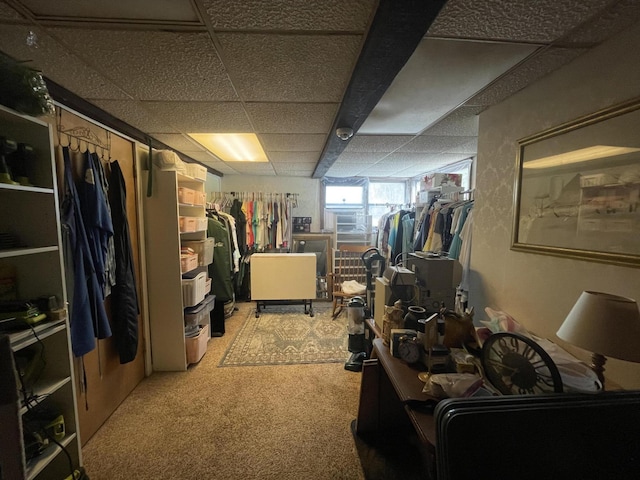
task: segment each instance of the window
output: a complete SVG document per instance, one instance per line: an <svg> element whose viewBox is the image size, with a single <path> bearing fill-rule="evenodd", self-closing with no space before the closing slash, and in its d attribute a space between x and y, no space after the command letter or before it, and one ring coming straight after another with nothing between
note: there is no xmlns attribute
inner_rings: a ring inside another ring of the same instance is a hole
<svg viewBox="0 0 640 480"><path fill-rule="evenodd" d="M406 182L379 182L371 181L369 185L368 200L368 212L372 217L372 224L376 226L380 217L389 210L391 205L400 206L408 203L406 197Z"/></svg>
<svg viewBox="0 0 640 480"><path fill-rule="evenodd" d="M327 185L325 190L326 198L326 208L342 208L359 209L364 208L364 186L333 186Z"/></svg>

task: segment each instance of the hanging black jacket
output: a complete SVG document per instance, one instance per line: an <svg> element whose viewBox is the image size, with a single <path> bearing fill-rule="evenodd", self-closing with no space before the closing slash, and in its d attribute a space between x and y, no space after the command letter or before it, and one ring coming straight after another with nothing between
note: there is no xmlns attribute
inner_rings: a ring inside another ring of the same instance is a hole
<svg viewBox="0 0 640 480"><path fill-rule="evenodd" d="M135 277L135 266L133 262L133 253L131 248L129 228L126 210L126 185L118 162L114 160L111 164L110 188L109 194L114 230L114 237L116 260L116 284L112 287L111 300L111 315L115 340L121 363L128 363L135 359L138 345L138 322L139 308Z"/></svg>

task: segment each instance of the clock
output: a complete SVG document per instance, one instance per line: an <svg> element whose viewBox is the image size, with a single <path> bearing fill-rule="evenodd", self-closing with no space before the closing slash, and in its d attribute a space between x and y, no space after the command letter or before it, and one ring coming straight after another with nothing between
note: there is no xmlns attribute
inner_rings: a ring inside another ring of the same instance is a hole
<svg viewBox="0 0 640 480"><path fill-rule="evenodd" d="M401 359L410 364L419 362L421 360L421 356L422 342L418 341L417 337L413 336L406 336L406 335L399 338L398 347L398 353Z"/></svg>
<svg viewBox="0 0 640 480"><path fill-rule="evenodd" d="M563 391L563 386L560 374L553 360L543 348L536 342L520 334L509 332L500 332L493 334L485 340L482 348L481 359L485 377L495 388L503 394L527 394L558 393Z"/></svg>

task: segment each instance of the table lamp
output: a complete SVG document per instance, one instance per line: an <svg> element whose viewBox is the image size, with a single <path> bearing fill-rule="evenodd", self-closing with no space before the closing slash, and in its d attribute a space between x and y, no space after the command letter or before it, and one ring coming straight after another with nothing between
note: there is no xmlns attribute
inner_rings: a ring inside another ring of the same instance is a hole
<svg viewBox="0 0 640 480"><path fill-rule="evenodd" d="M606 361L605 355L610 357L633 362L640 362L640 314L636 301L632 299L605 293L588 291L583 291L557 332L559 338L571 344L592 352L592 363L591 367L597 375L604 389L604 365Z"/></svg>

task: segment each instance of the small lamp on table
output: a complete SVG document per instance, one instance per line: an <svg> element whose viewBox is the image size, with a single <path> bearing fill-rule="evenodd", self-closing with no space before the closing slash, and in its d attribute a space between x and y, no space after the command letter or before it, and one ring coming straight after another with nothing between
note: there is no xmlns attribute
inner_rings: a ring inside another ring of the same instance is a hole
<svg viewBox="0 0 640 480"><path fill-rule="evenodd" d="M610 357L633 362L640 362L640 312L635 300L628 298L600 292L584 291L580 296L557 332L559 338L571 344L592 352L592 363L591 367L597 375L604 390L604 365L606 361L605 355Z"/></svg>

